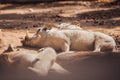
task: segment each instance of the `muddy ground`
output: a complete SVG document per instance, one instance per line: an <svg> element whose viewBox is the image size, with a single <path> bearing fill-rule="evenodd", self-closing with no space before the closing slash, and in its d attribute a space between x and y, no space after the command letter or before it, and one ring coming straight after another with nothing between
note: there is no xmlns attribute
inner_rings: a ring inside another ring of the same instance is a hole
<svg viewBox="0 0 120 80"><path fill-rule="evenodd" d="M30 48L28 49L21 47L22 45L20 41L24 36L27 29L28 31L29 29L30 33L34 33L39 27L45 26L50 23L52 24L57 23L68 22L72 24L78 25L84 29L89 30L104 32L105 33L113 36L115 39L117 43L117 44L119 48L120 40L120 2L112 3L106 3L94 1L59 1L59 2L37 3L31 4L33 3L26 4L28 3L23 4L19 3L15 4L10 3L4 4L0 4L0 28L2 29L1 38L1 48L0 52L2 52L7 48L8 44L11 44L16 48L24 49L33 51L35 50Z"/></svg>

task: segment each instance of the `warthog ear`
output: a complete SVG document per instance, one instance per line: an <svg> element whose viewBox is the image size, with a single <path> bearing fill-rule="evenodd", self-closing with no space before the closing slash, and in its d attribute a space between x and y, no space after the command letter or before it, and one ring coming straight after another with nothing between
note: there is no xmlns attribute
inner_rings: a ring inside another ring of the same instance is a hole
<svg viewBox="0 0 120 80"><path fill-rule="evenodd" d="M25 40L29 39L29 33L27 29L26 33Z"/></svg>
<svg viewBox="0 0 120 80"><path fill-rule="evenodd" d="M39 34L39 32L45 32L49 29L47 27L43 27L43 28L38 29L36 33L37 34Z"/></svg>
<svg viewBox="0 0 120 80"><path fill-rule="evenodd" d="M9 44L8 48L3 52L9 52L14 51L14 46L13 48L12 44Z"/></svg>
<svg viewBox="0 0 120 80"><path fill-rule="evenodd" d="M45 27L41 30L44 31L46 32L48 28L46 27Z"/></svg>

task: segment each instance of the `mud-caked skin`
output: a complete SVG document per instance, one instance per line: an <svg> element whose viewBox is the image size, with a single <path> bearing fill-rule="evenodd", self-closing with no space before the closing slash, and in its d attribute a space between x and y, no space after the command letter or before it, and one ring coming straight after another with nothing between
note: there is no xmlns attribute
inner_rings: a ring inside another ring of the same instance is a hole
<svg viewBox="0 0 120 80"><path fill-rule="evenodd" d="M62 30L52 29L50 30L39 30L31 37L28 36L28 32L27 35L26 34L25 38L22 42L23 45L28 46L43 48L44 47L51 47L55 49L56 50L62 51L64 52L72 50L85 51L93 51L97 52L104 51L113 51L114 48L115 50L116 45L115 41L112 37L100 32L95 32L83 30Z"/></svg>

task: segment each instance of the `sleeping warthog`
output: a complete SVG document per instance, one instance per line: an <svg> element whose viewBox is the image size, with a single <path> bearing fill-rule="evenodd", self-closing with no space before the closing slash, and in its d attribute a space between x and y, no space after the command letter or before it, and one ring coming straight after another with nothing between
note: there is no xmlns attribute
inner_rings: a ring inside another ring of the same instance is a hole
<svg viewBox="0 0 120 80"><path fill-rule="evenodd" d="M57 25L59 29L82 29L82 28L76 25L75 25L68 23L62 23L58 25Z"/></svg>
<svg viewBox="0 0 120 80"><path fill-rule="evenodd" d="M100 52L84 51L76 51L74 52L63 52L57 55L57 57L56 62L60 64L65 68L70 71L71 71L72 75L71 77L70 75L70 80L120 80L120 52Z"/></svg>
<svg viewBox="0 0 120 80"><path fill-rule="evenodd" d="M62 23L58 24L48 24L45 26L41 28L47 28L48 30L55 29L61 29L59 30L66 29L73 29L71 30L75 29L74 30L78 29L82 29L80 26L71 24L69 23Z"/></svg>
<svg viewBox="0 0 120 80"><path fill-rule="evenodd" d="M7 73L5 74L4 75L9 74L10 80L13 75L15 76L13 77L12 78L28 79L33 76L43 78L46 76L48 76L48 72L52 69L53 73L64 75L65 74L69 74L69 72L63 68L58 64L55 62L57 54L56 56L56 54L55 50L51 48L45 48L44 51L41 52L37 54L28 53L20 51L21 52L13 52L5 54L1 54L0 57L0 70L3 70L3 71L0 72L1 75L2 73L2 75L4 74L1 72L5 72ZM7 77L2 76L1 78L0 76L0 79L4 79L6 80ZM32 80L34 80L33 78Z"/></svg>
<svg viewBox="0 0 120 80"><path fill-rule="evenodd" d="M113 38L105 34L99 32L95 32L82 30L57 30L55 29L49 30L45 31L47 30L41 31L40 29L31 37L28 36L28 32L25 37L25 38L22 42L23 45L27 46L38 47L42 48L45 47L49 47L47 46L54 48L56 50L62 51L65 52L63 51L75 50L88 51L86 50L90 51L94 50L95 52L104 51L111 51L115 48L116 44Z"/></svg>

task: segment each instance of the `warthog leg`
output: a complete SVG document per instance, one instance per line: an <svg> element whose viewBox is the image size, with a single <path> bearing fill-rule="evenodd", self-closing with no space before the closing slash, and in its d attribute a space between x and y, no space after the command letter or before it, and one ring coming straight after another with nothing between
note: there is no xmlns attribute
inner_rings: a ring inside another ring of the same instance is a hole
<svg viewBox="0 0 120 80"><path fill-rule="evenodd" d="M70 51L70 45L67 43L65 43L62 48L63 53L64 52L66 52Z"/></svg>
<svg viewBox="0 0 120 80"><path fill-rule="evenodd" d="M103 41L97 40L96 39L94 47L94 51L92 52L100 52L101 50L100 43Z"/></svg>
<svg viewBox="0 0 120 80"><path fill-rule="evenodd" d="M100 48L96 48L93 52L100 52L102 50Z"/></svg>

